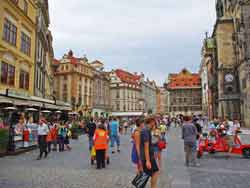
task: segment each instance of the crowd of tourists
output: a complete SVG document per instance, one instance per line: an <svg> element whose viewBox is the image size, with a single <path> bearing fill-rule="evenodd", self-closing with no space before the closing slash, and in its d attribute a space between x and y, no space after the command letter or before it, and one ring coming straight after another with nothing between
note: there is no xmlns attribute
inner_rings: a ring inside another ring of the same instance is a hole
<svg viewBox="0 0 250 188"><path fill-rule="evenodd" d="M56 151L63 152L65 149L69 151L71 150L70 141L71 133L70 129L72 125L68 122L57 122L52 124L52 123L46 121L45 118L43 118L39 120L38 130L38 144L40 152L39 156L38 156L37 160L41 160L44 153L44 158L46 158L48 154L52 151Z"/></svg>
<svg viewBox="0 0 250 188"><path fill-rule="evenodd" d="M167 142L166 134L168 127L168 122L166 118L160 117L145 117L135 118L127 120L122 120L115 117L110 117L112 118L106 119L102 118L96 119L91 118L89 122L86 125L85 130L88 136L90 157L91 159L91 164L94 165L95 160L97 169L105 168L106 164L110 164L110 158L109 153L113 154L121 152L120 143L121 142L120 137L122 134L127 135L130 128L132 145L131 146L131 161L135 164L136 168L137 180L139 176L146 175L146 181L151 177L151 187L156 188L158 175L161 168L162 163L161 158L162 150L166 148ZM132 181L135 183L137 181Z"/></svg>
<svg viewBox="0 0 250 188"><path fill-rule="evenodd" d="M185 162L186 166L200 166L196 158L197 148L199 144L199 140L204 130L211 132L216 129L225 131L229 137L235 134L235 131L239 129L240 125L237 120L233 121L227 120L219 122L217 119L209 122L202 116L195 116L191 117L187 116L178 116L174 118L158 116L151 116L147 117L142 117L124 120L114 117L108 118L90 118L88 122L84 123L82 127L88 138L88 149L89 149L91 165L96 164L96 169L101 169L106 167L110 162L111 155L121 152L121 140L120 138L122 134L127 135L129 129L131 136L131 161L136 167L136 176L132 183L135 185L146 183L151 178L151 188L156 188L159 174L162 167L162 152L167 146L167 133L170 127L181 127L182 131L182 139L184 140ZM57 151L62 152L66 149L71 150L69 139L72 133L71 133L70 129L72 125L68 122L49 123L44 119L39 120L38 136L38 140L40 151L38 158L47 157L48 153L52 151ZM232 140L228 139L230 143Z"/></svg>

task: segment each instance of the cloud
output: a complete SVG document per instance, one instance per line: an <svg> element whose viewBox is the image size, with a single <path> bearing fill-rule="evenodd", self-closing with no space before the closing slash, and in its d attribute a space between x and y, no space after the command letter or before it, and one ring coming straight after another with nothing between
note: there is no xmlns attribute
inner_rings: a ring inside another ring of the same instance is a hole
<svg viewBox="0 0 250 188"><path fill-rule="evenodd" d="M54 48L56 56L60 58L68 49L72 49L76 55L82 56L85 53L90 60L98 59L103 60L107 68L124 68L133 72L143 72L151 78L149 79L154 79L161 85L165 80L169 72L179 72L184 66L194 71L198 68L200 60L200 50L205 31L210 31L213 25L215 13L215 1L193 0L116 0L52 0L50 4L51 28L54 39Z"/></svg>

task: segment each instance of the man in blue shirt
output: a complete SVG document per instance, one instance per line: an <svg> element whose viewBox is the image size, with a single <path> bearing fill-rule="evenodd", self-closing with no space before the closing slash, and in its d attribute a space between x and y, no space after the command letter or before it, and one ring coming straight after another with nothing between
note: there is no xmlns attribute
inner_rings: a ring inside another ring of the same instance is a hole
<svg viewBox="0 0 250 188"><path fill-rule="evenodd" d="M119 151L120 153L120 145L119 130L119 123L116 118L112 118L112 121L110 123L109 130L110 128L109 132L110 130L111 143L112 153L115 153L114 148L114 144L116 143L118 153Z"/></svg>

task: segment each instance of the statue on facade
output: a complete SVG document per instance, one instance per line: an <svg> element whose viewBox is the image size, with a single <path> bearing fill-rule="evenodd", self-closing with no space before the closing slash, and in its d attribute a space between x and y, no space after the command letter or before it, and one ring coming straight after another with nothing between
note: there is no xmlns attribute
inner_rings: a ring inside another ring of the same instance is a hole
<svg viewBox="0 0 250 188"><path fill-rule="evenodd" d="M217 0L216 9L217 18L219 18L223 16L224 14L224 7L222 1L223 0Z"/></svg>

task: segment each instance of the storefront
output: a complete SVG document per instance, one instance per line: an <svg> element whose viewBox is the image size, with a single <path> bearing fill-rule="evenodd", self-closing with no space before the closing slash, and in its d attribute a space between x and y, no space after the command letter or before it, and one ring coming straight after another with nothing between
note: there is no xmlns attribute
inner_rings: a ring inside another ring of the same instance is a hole
<svg viewBox="0 0 250 188"><path fill-rule="evenodd" d="M60 106L57 106L54 100L50 100L36 97L32 96L24 96L7 93L3 95L0 92L0 123L2 122L4 128L8 130L9 134L9 138L8 149L9 151L14 152L18 150L32 147L37 145L37 141L38 135L37 137L38 121L41 116L45 117L52 117L51 113L52 114L56 114L55 112L59 110L71 110L70 104L64 104ZM46 111L50 113L42 113Z"/></svg>

